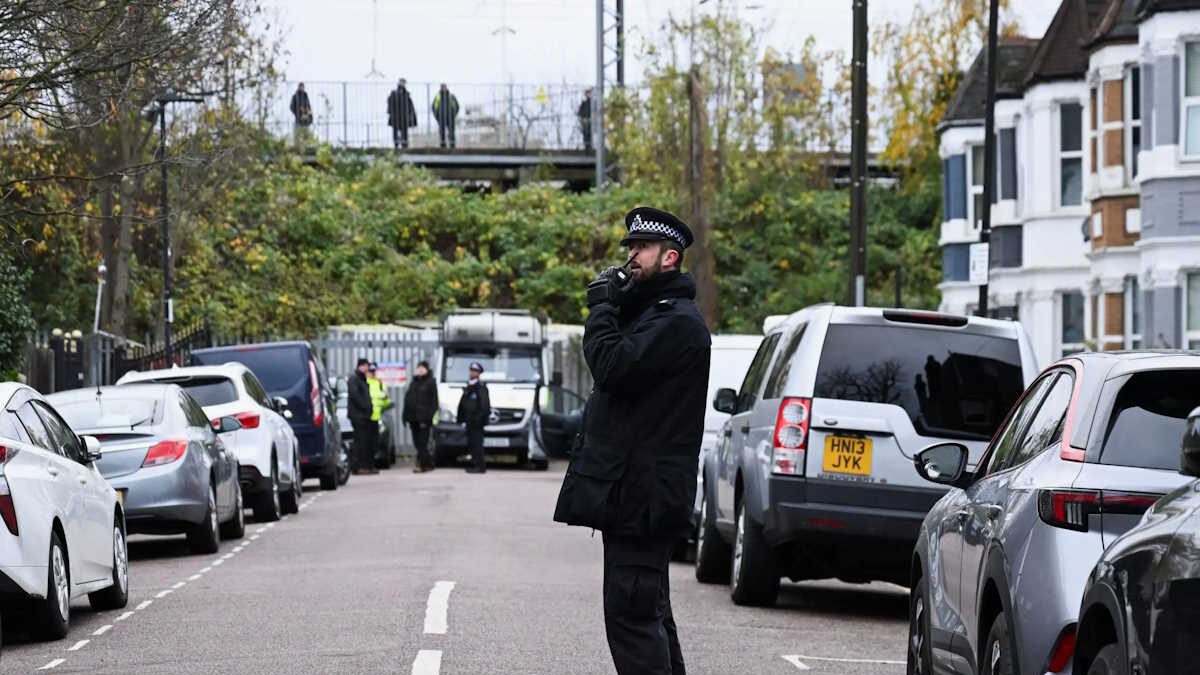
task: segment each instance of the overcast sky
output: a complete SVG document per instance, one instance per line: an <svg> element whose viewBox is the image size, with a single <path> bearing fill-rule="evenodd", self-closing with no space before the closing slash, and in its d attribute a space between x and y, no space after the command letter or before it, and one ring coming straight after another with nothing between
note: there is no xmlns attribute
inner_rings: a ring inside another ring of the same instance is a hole
<svg viewBox="0 0 1200 675"><path fill-rule="evenodd" d="M509 81L531 83L589 82L595 79L595 0L377 0L377 9L371 0L267 0L263 3L276 15L285 31L285 75L288 80L329 81L361 81L371 69L372 55L377 55L376 68L390 80L403 76L412 82L491 83ZM816 36L819 48L850 51L852 23L851 0L739 0L740 13L766 30L765 43L784 53L797 51L809 34ZM697 0L626 0L628 46L626 80L631 83L641 81L641 66L636 57L641 40L655 37L669 12L685 16ZM1059 3L1048 0L1011 0L1010 4L1025 34L1040 37ZM902 20L911 14L912 0L870 0L870 21ZM712 13L718 0L709 0L695 11ZM508 26L504 41L499 29ZM873 82L882 69L874 68ZM733 0L724 0L727 9Z"/></svg>

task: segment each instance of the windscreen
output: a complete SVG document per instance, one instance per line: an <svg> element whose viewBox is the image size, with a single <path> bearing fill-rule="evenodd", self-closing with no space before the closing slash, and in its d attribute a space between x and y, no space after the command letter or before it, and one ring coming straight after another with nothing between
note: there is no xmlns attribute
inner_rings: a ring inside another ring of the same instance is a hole
<svg viewBox="0 0 1200 675"><path fill-rule="evenodd" d="M738 390L757 351L757 344L754 348L744 349L734 349L712 348L710 360L710 371L706 401L705 430L712 431L718 429L728 415L715 410L711 404L717 390L723 387Z"/></svg>
<svg viewBox="0 0 1200 675"><path fill-rule="evenodd" d="M162 423L163 405L159 396L137 397L125 397L111 393L106 393L99 397L62 403L56 402L54 407L75 432L106 428L152 426Z"/></svg>
<svg viewBox="0 0 1200 675"><path fill-rule="evenodd" d="M830 326L819 363L815 387L815 397L897 405L906 411L916 431L921 435L972 440L989 440L1025 387L1017 339L986 336L955 331L880 325L835 324Z"/></svg>
<svg viewBox="0 0 1200 675"><path fill-rule="evenodd" d="M1124 384L1114 404L1100 458L1102 464L1169 470L1178 470L1180 466L1180 449L1188 414L1200 404L1200 370L1172 370L1136 373Z"/></svg>
<svg viewBox="0 0 1200 675"><path fill-rule="evenodd" d="M219 405L233 402L238 399L238 393L234 384L230 379L222 377L212 377L208 378L197 378L176 383L186 391L203 407Z"/></svg>
<svg viewBox="0 0 1200 675"><path fill-rule="evenodd" d="M193 362L199 365L219 365L230 362L238 362L243 364L255 374L271 396L281 396L298 388L301 382L307 383L309 372L304 349L298 346L222 350L210 352L193 353Z"/></svg>
<svg viewBox="0 0 1200 675"><path fill-rule="evenodd" d="M469 367L472 362L479 362L484 368L484 380L489 381L526 382L541 382L541 372L540 351L512 348L471 348L469 349L447 349L442 377L442 382L466 382L469 378Z"/></svg>

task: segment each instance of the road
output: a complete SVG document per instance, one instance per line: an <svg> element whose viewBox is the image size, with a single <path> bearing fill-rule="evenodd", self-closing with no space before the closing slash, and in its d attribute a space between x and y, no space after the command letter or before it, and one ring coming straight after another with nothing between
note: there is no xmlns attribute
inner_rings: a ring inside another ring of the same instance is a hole
<svg viewBox="0 0 1200 675"><path fill-rule="evenodd" d="M130 602L126 612L92 612L85 601L75 603L70 636L59 642L31 642L7 624L0 672L107 673L454 673L560 673L613 674L601 619L601 537L550 521L564 465L556 464L544 473L498 468L478 476L451 469L416 475L401 466L376 476L357 477L337 492L321 492L307 483L301 512L272 525L249 523L244 540L224 542L218 555L190 556L182 538L131 537ZM907 592L891 585L852 586L830 582L784 585L778 607L769 610L734 607L726 587L697 584L690 564L673 563L671 574L673 604L690 673L903 673Z"/></svg>

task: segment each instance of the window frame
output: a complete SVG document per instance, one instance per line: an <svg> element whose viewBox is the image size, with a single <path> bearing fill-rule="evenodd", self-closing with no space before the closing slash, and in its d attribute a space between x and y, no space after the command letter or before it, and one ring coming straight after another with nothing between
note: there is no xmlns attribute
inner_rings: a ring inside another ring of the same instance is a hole
<svg viewBox="0 0 1200 675"><path fill-rule="evenodd" d="M1059 323L1057 337L1060 358L1069 355L1086 351L1087 329L1087 314L1086 310L1087 294L1077 290L1061 290L1057 292L1058 302L1058 319ZM1081 300L1080 307L1081 315L1080 319L1082 342L1065 342L1065 335L1066 321L1064 321L1065 305L1065 298L1069 295L1078 295Z"/></svg>
<svg viewBox="0 0 1200 675"><path fill-rule="evenodd" d="M1011 430L1014 438L1010 447L1015 448L1023 438L1025 430L1049 390L1043 386L1049 383L1051 387L1061 371L1055 369L1042 374L1022 392L1022 396L1015 402L1007 417L998 429L993 440L988 446L977 467L977 475L982 477L992 475L1006 470L1011 453L997 458L998 447L1007 440L1007 432ZM1034 406L1031 417L1022 419L1021 414L1027 404Z"/></svg>
<svg viewBox="0 0 1200 675"><path fill-rule="evenodd" d="M782 331L777 331L765 337L749 367L738 392L734 415L744 413L753 409L757 402L767 377L767 372L774 358L776 348L782 336ZM748 389L752 378L757 378L752 390ZM759 358L765 359L760 363Z"/></svg>
<svg viewBox="0 0 1200 675"><path fill-rule="evenodd" d="M1180 47L1179 118L1180 129L1179 127L1178 146L1181 159L1185 161L1200 161L1200 138L1197 138L1197 152L1188 154L1188 110L1194 107L1200 109L1200 92L1191 96L1187 96L1188 64L1187 58L1189 45L1194 47L1200 55L1200 36L1191 36L1181 40ZM1200 128L1193 130L1198 137L1200 137Z"/></svg>
<svg viewBox="0 0 1200 675"><path fill-rule="evenodd" d="M24 431L30 445L61 456L61 452L52 447L54 440L51 433L38 413L33 403L35 399L30 399L23 402L15 408L14 412ZM36 420L38 430L31 429L29 424ZM34 431L40 431L44 436L44 443ZM28 419L32 415L32 420Z"/></svg>
<svg viewBox="0 0 1200 675"><path fill-rule="evenodd" d="M1086 177L1089 168L1085 159L1084 136L1083 131L1085 122L1084 117L1084 107L1078 100L1065 100L1058 102L1055 108L1057 125L1055 125L1056 134L1056 142L1054 148L1055 157L1054 168L1057 178L1054 188L1057 194L1057 208L1062 209L1077 208L1085 205ZM1063 107L1073 105L1079 107L1080 145L1078 150L1067 151L1063 149L1064 137L1062 132L1063 124ZM1064 162L1079 159L1080 165L1080 179L1079 202L1068 204L1064 202L1063 179L1064 174L1063 170ZM1101 149L1097 146L1098 160Z"/></svg>
<svg viewBox="0 0 1200 675"><path fill-rule="evenodd" d="M969 226L976 230L981 229L982 215L975 212L975 199L978 194L981 201L985 193L984 182L986 175L986 169L983 176L979 176L979 185L975 186L975 171L974 154L976 150L985 155L980 164L986 164L985 145L976 143L965 145L966 169L965 173L966 201L966 216ZM984 203L983 207L988 208L988 204Z"/></svg>
<svg viewBox="0 0 1200 675"><path fill-rule="evenodd" d="M1037 404L1037 408L1027 422L1015 444L1015 449L1009 455L1002 470L1022 466L1047 450L1061 444L1066 419L1074 396L1075 382L1074 372L1069 369L1056 369L1047 375L1055 375L1054 379L1048 385ZM1049 398L1064 380L1067 384L1067 403L1056 423L1055 432L1048 443L1040 448L1035 448L1027 454L1023 454L1025 444L1033 424L1039 417Z"/></svg>
<svg viewBox="0 0 1200 675"><path fill-rule="evenodd" d="M1138 325L1143 317L1144 308L1140 296L1141 292L1140 283L1137 276L1128 276L1125 281L1124 298L1124 345L1126 350L1137 350L1142 348L1143 342L1143 334L1142 327Z"/></svg>
<svg viewBox="0 0 1200 675"><path fill-rule="evenodd" d="M1182 337L1183 338L1181 347L1185 349L1200 349L1200 329L1190 331L1188 327L1189 317L1188 309L1190 290L1189 286L1192 278L1200 279L1200 269L1190 269L1183 272L1181 319ZM1197 347L1192 347L1194 342Z"/></svg>
<svg viewBox="0 0 1200 675"><path fill-rule="evenodd" d="M1144 141L1141 102L1141 80L1142 74L1140 64L1134 63L1126 66L1123 78L1123 90L1124 94L1122 123L1123 127L1124 155L1124 163L1126 182L1131 184L1135 182L1140 171L1140 167L1137 156ZM1133 133L1136 128L1139 138L1137 151L1134 150ZM1133 117L1135 100L1138 105L1137 118ZM1138 85L1135 89L1133 79L1136 71L1138 79Z"/></svg>
<svg viewBox="0 0 1200 675"><path fill-rule="evenodd" d="M85 452L80 438L65 420L60 417L50 406L43 401L31 401L32 407L41 419L48 433L53 437L56 433L51 427L51 422L60 425L67 438L61 439L70 445L65 444L60 448L50 448L64 458L83 463L85 459Z"/></svg>

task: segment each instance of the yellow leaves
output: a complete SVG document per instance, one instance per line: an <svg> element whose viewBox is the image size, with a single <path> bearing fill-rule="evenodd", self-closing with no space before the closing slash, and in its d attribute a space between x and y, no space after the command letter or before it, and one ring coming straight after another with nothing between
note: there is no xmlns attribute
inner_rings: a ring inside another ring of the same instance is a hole
<svg viewBox="0 0 1200 675"><path fill-rule="evenodd" d="M755 215L761 215L765 210L765 204L761 201L755 201L751 208L752 213Z"/></svg>
<svg viewBox="0 0 1200 675"><path fill-rule="evenodd" d="M42 233L44 239L49 239L54 236L55 230L51 224L47 223L43 226Z"/></svg>
<svg viewBox="0 0 1200 675"><path fill-rule="evenodd" d="M457 280L451 280L448 284L451 289L456 290L460 290L462 287L462 283Z"/></svg>
<svg viewBox="0 0 1200 675"><path fill-rule="evenodd" d="M285 293L277 295L277 302L282 305L289 307L294 307L295 303L290 297L290 296Z"/></svg>
<svg viewBox="0 0 1200 675"><path fill-rule="evenodd" d="M428 259L426 262L427 266L430 270L434 269L434 263L433 259Z"/></svg>
<svg viewBox="0 0 1200 675"><path fill-rule="evenodd" d="M778 266L781 270L786 270L790 268L790 263L788 259L784 258L779 261Z"/></svg>
<svg viewBox="0 0 1200 675"><path fill-rule="evenodd" d="M479 285L477 294L480 300L485 301L489 298L490 294L490 282L485 279Z"/></svg>
<svg viewBox="0 0 1200 675"><path fill-rule="evenodd" d="M85 210L88 214L91 214L94 210L93 204L90 201L84 204L86 205L84 206Z"/></svg>

